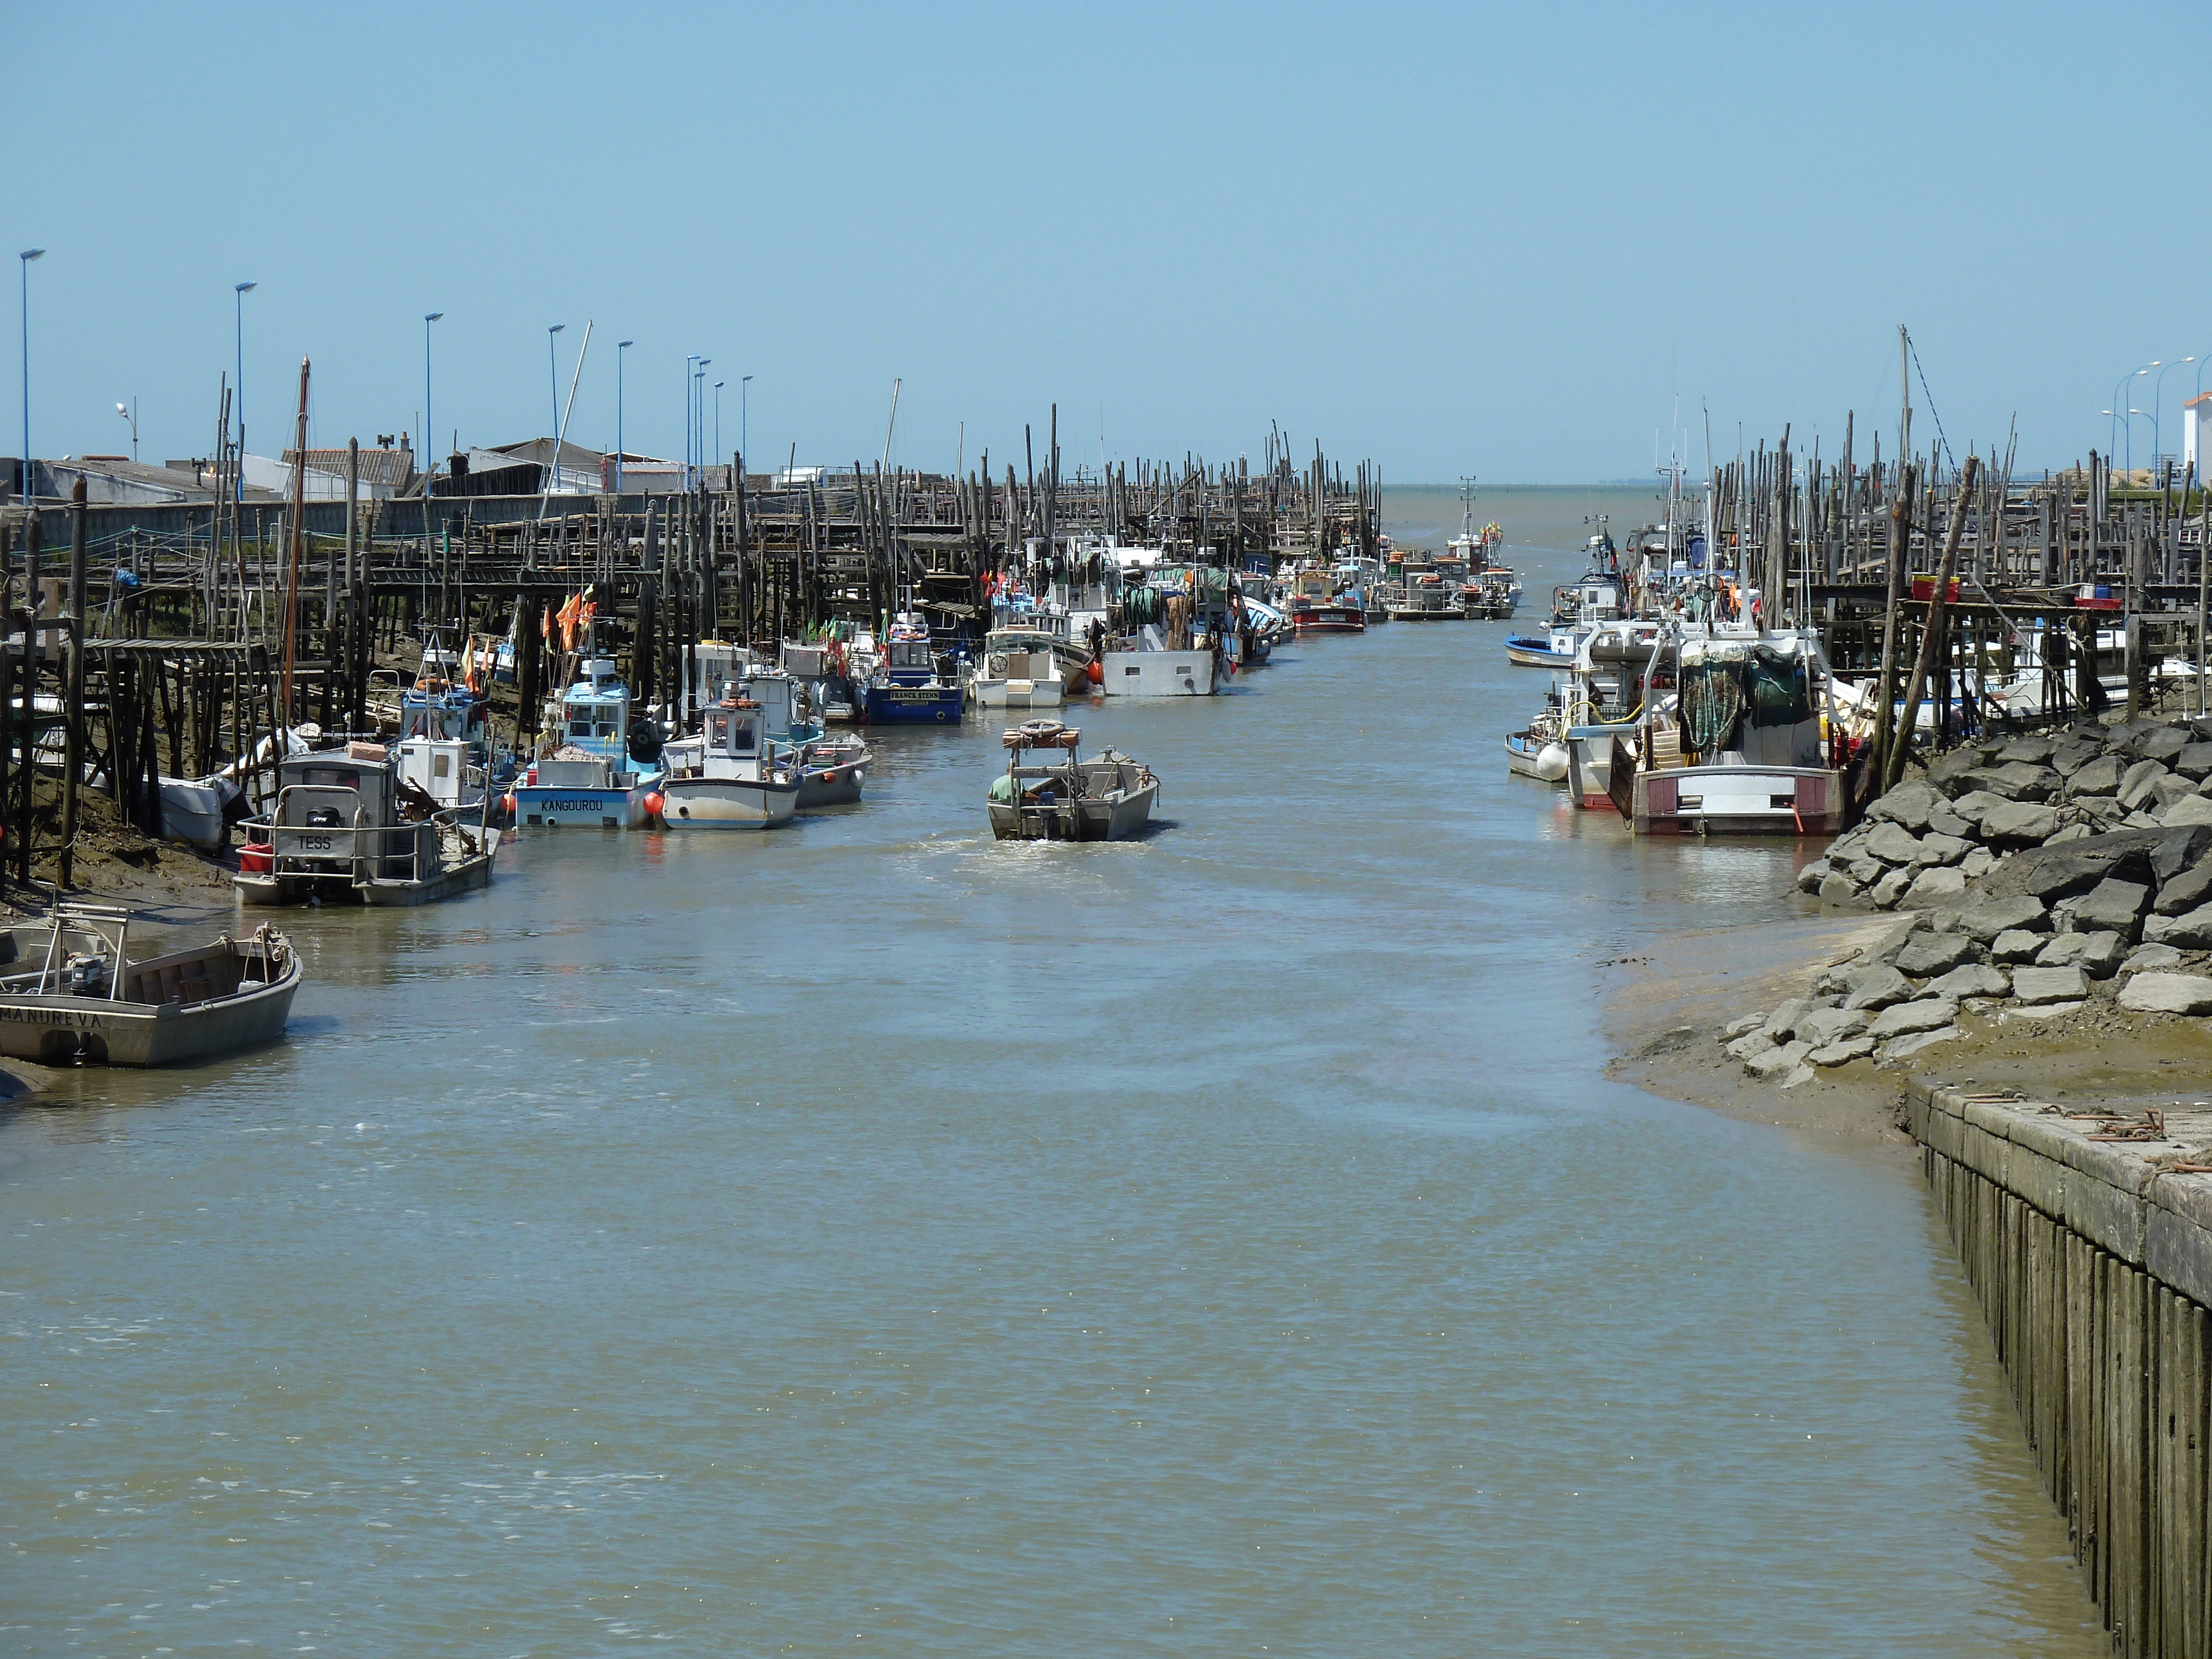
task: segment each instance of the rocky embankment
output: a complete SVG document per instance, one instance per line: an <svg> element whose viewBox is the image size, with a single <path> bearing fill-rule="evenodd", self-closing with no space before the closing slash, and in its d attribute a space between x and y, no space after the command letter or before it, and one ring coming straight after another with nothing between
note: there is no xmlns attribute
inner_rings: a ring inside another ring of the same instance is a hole
<svg viewBox="0 0 2212 1659"><path fill-rule="evenodd" d="M1960 1034L1961 1020L2053 1022L2072 1016L2107 1020L2117 1032L2140 1020L2212 1013L2212 721L2136 720L1974 744L1940 757L1925 777L1904 782L1873 804L1865 819L1801 872L1800 884L1827 902L1904 912L1885 939L1822 975L1810 994L1735 1021L1724 1031L1729 1054L1752 1075L1793 1087L1826 1068L1863 1063L1891 1067Z"/></svg>

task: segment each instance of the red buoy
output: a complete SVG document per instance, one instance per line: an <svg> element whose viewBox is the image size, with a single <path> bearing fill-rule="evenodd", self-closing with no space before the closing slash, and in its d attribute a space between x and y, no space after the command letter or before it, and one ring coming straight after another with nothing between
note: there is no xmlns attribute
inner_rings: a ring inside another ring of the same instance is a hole
<svg viewBox="0 0 2212 1659"><path fill-rule="evenodd" d="M1102 662L1098 659L1095 659L1086 665L1085 673L1090 683L1093 685L1103 685L1104 677Z"/></svg>
<svg viewBox="0 0 2212 1659"><path fill-rule="evenodd" d="M659 792L651 792L644 796L641 805L645 812L649 818L659 821L662 817L665 806L665 798Z"/></svg>
<svg viewBox="0 0 2212 1659"><path fill-rule="evenodd" d="M517 801L514 794L510 791L501 798L503 808L507 815L512 817L517 811Z"/></svg>

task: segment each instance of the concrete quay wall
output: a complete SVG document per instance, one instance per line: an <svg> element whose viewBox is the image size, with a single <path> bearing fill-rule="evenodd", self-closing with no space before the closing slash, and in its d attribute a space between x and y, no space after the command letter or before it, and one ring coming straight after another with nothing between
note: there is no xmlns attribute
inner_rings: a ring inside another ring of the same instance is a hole
<svg viewBox="0 0 2212 1659"><path fill-rule="evenodd" d="M2122 1654L2205 1656L2212 1637L2208 1397L2212 1375L2212 1176L2189 1170L2212 1139L2212 1109L2102 1116L2032 1101L1982 1097L1924 1082L1907 1091L1908 1127L1920 1145L1923 1168L1984 1311L2045 1487L2065 1517L2088 1590Z"/></svg>

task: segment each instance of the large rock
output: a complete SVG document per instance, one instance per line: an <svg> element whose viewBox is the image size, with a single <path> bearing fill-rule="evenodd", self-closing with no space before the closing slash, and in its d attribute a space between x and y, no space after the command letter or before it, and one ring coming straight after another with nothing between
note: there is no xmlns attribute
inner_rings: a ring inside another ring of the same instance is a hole
<svg viewBox="0 0 2212 1659"><path fill-rule="evenodd" d="M2033 765L2040 765L2050 761L2057 746L2051 738L2033 735L2025 735L2013 738L1996 756L1996 763L2024 763Z"/></svg>
<svg viewBox="0 0 2212 1659"><path fill-rule="evenodd" d="M1913 881L1916 872L1912 866L1906 866L1887 871L1874 885L1868 896L1877 908L1887 909L1894 908L1902 899Z"/></svg>
<svg viewBox="0 0 2212 1659"><path fill-rule="evenodd" d="M1875 964L1849 975L1842 1006L1847 1009L1878 1010L1885 1008L1911 996L1911 987L1903 974L1889 964Z"/></svg>
<svg viewBox="0 0 2212 1659"><path fill-rule="evenodd" d="M1935 979L1923 988L1923 994L1951 1000L1961 1000L1970 997L2003 997L2009 989L2009 976L2000 969L1978 963L1966 963Z"/></svg>
<svg viewBox="0 0 2212 1659"><path fill-rule="evenodd" d="M1994 808L2015 805L2002 796L1985 790L1975 790L1960 795L1951 804L1954 815L1973 825L1978 826L1985 814Z"/></svg>
<svg viewBox="0 0 2212 1659"><path fill-rule="evenodd" d="M1830 1067L1839 1066L1871 1054L1876 1045L1872 1036L1858 1035L1812 1049L1806 1057L1807 1062L1815 1066Z"/></svg>
<svg viewBox="0 0 2212 1659"><path fill-rule="evenodd" d="M1929 815L1927 829L1929 834L1957 838L1971 836L1975 830L1972 823L1953 811L1947 803Z"/></svg>
<svg viewBox="0 0 2212 1659"><path fill-rule="evenodd" d="M2117 755L2103 754L2085 763L2066 780L2066 791L2070 797L2117 795L2121 786L2124 769L2123 762Z"/></svg>
<svg viewBox="0 0 2212 1659"><path fill-rule="evenodd" d="M1933 997L1895 1004L1881 1011L1868 1027L1868 1033L1879 1042L1899 1036L1931 1030L1954 1023L1960 1009L1957 1001L1948 998Z"/></svg>
<svg viewBox="0 0 2212 1659"><path fill-rule="evenodd" d="M1868 840L1865 849L1868 854L1893 866L1911 864L1917 860L1922 850L1922 842L1899 823L1886 821L1877 825Z"/></svg>
<svg viewBox="0 0 2212 1659"><path fill-rule="evenodd" d="M2165 826L2176 827L2212 823L2212 798L2193 793L2175 802L2160 815L2159 822Z"/></svg>
<svg viewBox="0 0 2212 1659"><path fill-rule="evenodd" d="M2212 743L2198 740L2186 744L2174 756L2171 763L2176 772L2200 780L2212 774Z"/></svg>
<svg viewBox="0 0 2212 1659"><path fill-rule="evenodd" d="M1740 1061L1747 1061L1757 1055L1765 1053L1777 1046L1760 1029L1736 1037L1724 1045L1724 1053Z"/></svg>
<svg viewBox="0 0 2212 1659"><path fill-rule="evenodd" d="M1820 1046L1838 1042L1863 1030L1869 1023L1871 1016L1868 1011L1838 1008L1818 1008L1808 1012L1795 1023L1795 1035Z"/></svg>
<svg viewBox="0 0 2212 1659"><path fill-rule="evenodd" d="M2197 786L2195 781L2170 771L2155 780L2152 787L2153 799L2144 809L2157 814L2172 806L2183 799L2196 793Z"/></svg>
<svg viewBox="0 0 2212 1659"><path fill-rule="evenodd" d="M2137 945L2127 957L2122 965L2122 971L2130 973L2150 970L2161 970L2179 967L2185 959L2181 951L2168 945L2154 943Z"/></svg>
<svg viewBox="0 0 2212 1659"><path fill-rule="evenodd" d="M1966 878L1961 870L1943 865L1921 868L1901 898L1900 907L1908 909L1930 909L1948 899L1954 899L1965 890Z"/></svg>
<svg viewBox="0 0 2212 1659"><path fill-rule="evenodd" d="M1958 836L1932 830L1921 839L1916 861L1924 866L1954 865L1960 861L1972 848L1972 843Z"/></svg>
<svg viewBox="0 0 2212 1659"><path fill-rule="evenodd" d="M1796 1022L1817 1005L1809 999L1798 998L1786 1001L1771 1013L1762 1030L1771 1042L1781 1043L1789 1041L1794 1034Z"/></svg>
<svg viewBox="0 0 2212 1659"><path fill-rule="evenodd" d="M1875 800L1867 808L1867 817L1875 821L1894 823L1916 834L1926 829L1931 813L1944 805L1944 797L1932 786L1917 779L1902 782Z"/></svg>
<svg viewBox="0 0 2212 1659"><path fill-rule="evenodd" d="M2143 914L2150 908L2152 895L2148 885L2108 878L2100 882L2090 892L2074 899L2070 930L2085 933L2112 930L2134 941Z"/></svg>
<svg viewBox="0 0 2212 1659"><path fill-rule="evenodd" d="M2026 1006L2081 1000L2088 994L2087 981L2081 969L2074 966L2045 967L2021 967L2013 975L2012 991L2014 1000Z"/></svg>
<svg viewBox="0 0 2212 1659"><path fill-rule="evenodd" d="M2132 975L2118 994L2118 1005L2130 1011L2188 1015L2212 1014L2212 978L2171 972L2140 972Z"/></svg>
<svg viewBox="0 0 2212 1659"><path fill-rule="evenodd" d="M2212 950L2212 903L2208 903L2176 916L2154 916L2144 921L2142 936L2146 943L2163 943L2185 950Z"/></svg>
<svg viewBox="0 0 2212 1659"><path fill-rule="evenodd" d="M2115 830L2081 840L2017 853L1984 879L1980 891L1990 899L2025 893L2048 902L2063 896L2086 891L2107 877L2148 882L2151 857L2170 831L2161 830Z"/></svg>
<svg viewBox="0 0 2212 1659"><path fill-rule="evenodd" d="M2161 888L2179 872L2201 862L2212 849L2212 825L2185 825L2168 830L2151 854L2152 880Z"/></svg>
<svg viewBox="0 0 2212 1659"><path fill-rule="evenodd" d="M1798 1065L1811 1050L1813 1045L1801 1042L1793 1042L1753 1055L1745 1061L1745 1070L1751 1076L1762 1079L1777 1078L1786 1074Z"/></svg>
<svg viewBox="0 0 2212 1659"><path fill-rule="evenodd" d="M1972 788L1972 784L1966 781L1970 774L1987 764L1996 746L1984 744L1969 744L1938 757L1927 768L1927 781L1946 794L1955 796Z"/></svg>
<svg viewBox="0 0 2212 1659"><path fill-rule="evenodd" d="M2035 959L2038 967L2075 966L2094 978L2110 977L2118 968L2128 947L2120 933L2107 930L2091 933L2068 933L2049 940Z"/></svg>
<svg viewBox="0 0 2212 1659"><path fill-rule="evenodd" d="M2046 767L2016 762L1998 766L1978 769L1965 775L1964 781L1976 789L1992 793L2009 800L2041 802L2058 791L2061 781L2057 772Z"/></svg>
<svg viewBox="0 0 2212 1659"><path fill-rule="evenodd" d="M1899 971L1912 978L1926 978L1944 973L1962 963L1977 958L1976 939L1964 932L1941 933L1923 930L1913 932L1893 961Z"/></svg>
<svg viewBox="0 0 2212 1659"><path fill-rule="evenodd" d="M1820 884L1819 896L1822 902L1839 904L1856 902L1860 896L1861 889L1845 874L1832 870L1826 874Z"/></svg>
<svg viewBox="0 0 2212 1659"><path fill-rule="evenodd" d="M2031 895L2021 894L2006 898L1985 898L1965 908L1959 919L1959 930L1980 942L1988 943L2004 932L2017 929L2039 930L2049 926L2046 904Z"/></svg>
<svg viewBox="0 0 2212 1659"><path fill-rule="evenodd" d="M1978 817L1983 838L1992 844L2021 845L2040 842L2056 832L2061 824L2056 812L2048 806L2021 802L2002 801L1984 810Z"/></svg>
<svg viewBox="0 0 2212 1659"><path fill-rule="evenodd" d="M1826 858L1819 858L1809 861L1798 871L1795 878L1796 884L1801 891L1817 894L1830 872L1830 866Z"/></svg>
<svg viewBox="0 0 2212 1659"><path fill-rule="evenodd" d="M2001 963L2017 963L2033 961L2048 941L2045 935L2022 929L2009 929L1997 934L1990 943L1990 951L1992 960Z"/></svg>
<svg viewBox="0 0 2212 1659"><path fill-rule="evenodd" d="M2102 753L2101 745L2094 741L2070 738L2057 745L2046 762L2063 777L2070 780L2081 769Z"/></svg>
<svg viewBox="0 0 2212 1659"><path fill-rule="evenodd" d="M2126 769L2116 794L2121 805L2131 811L2142 809L2154 799L2154 786L2157 780L2166 775L2169 769L2160 761L2145 759L2136 762Z"/></svg>
<svg viewBox="0 0 2212 1659"><path fill-rule="evenodd" d="M1844 872L1856 886L1863 888L1880 879L1888 868L1878 860L1865 857L1856 858L1847 867Z"/></svg>
<svg viewBox="0 0 2212 1659"><path fill-rule="evenodd" d="M2159 915L2172 915L2182 914L2212 902L2212 858L2172 875L2160 887L2154 908Z"/></svg>
<svg viewBox="0 0 2212 1659"><path fill-rule="evenodd" d="M1972 847L1964 856L1957 867L1970 882L1982 877L1997 863L1997 856L1982 847Z"/></svg>
<svg viewBox="0 0 2212 1659"><path fill-rule="evenodd" d="M2133 752L2147 759L2170 764L2173 758L2190 744L2194 735L2186 726L2164 725L2143 734L2132 746Z"/></svg>

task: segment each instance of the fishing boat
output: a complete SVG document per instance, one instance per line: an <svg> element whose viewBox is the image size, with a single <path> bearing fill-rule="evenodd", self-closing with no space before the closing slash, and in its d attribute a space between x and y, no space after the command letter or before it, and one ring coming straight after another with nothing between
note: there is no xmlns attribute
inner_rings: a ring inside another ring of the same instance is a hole
<svg viewBox="0 0 2212 1659"><path fill-rule="evenodd" d="M1071 665L1079 678L1085 666L1062 663L1067 641L1050 630L1032 626L1012 626L991 629L986 635L979 673L969 682L969 694L981 708L1057 708L1061 705L1067 688L1066 672Z"/></svg>
<svg viewBox="0 0 2212 1659"><path fill-rule="evenodd" d="M485 803L466 809L445 808L400 775L397 757L382 744L355 741L344 747L285 757L278 764L276 803L264 816L244 820L246 839L234 884L241 902L251 905L344 902L404 908L440 901L488 884L501 832L484 823Z"/></svg>
<svg viewBox="0 0 2212 1659"><path fill-rule="evenodd" d="M586 657L580 664L580 676L562 696L558 718L559 747L532 763L511 793L517 825L628 829L644 827L648 819L644 799L658 787L662 776L658 735L648 724L632 725L630 696L611 658Z"/></svg>
<svg viewBox="0 0 2212 1659"><path fill-rule="evenodd" d="M457 668L451 653L432 642L426 647L415 684L399 694L399 734L392 747L400 778L445 808L474 808L483 803L488 792L492 750L488 705L469 683L477 673L476 641L471 637L464 665Z"/></svg>
<svg viewBox="0 0 2212 1659"><path fill-rule="evenodd" d="M1841 830L1845 806L1843 775L1831 748L1834 702L1829 672L1815 631L1798 629L1759 629L1753 626L1727 634L1670 633L1654 656L1672 659L1679 694L1669 704L1650 708L1639 723L1636 752L1615 747L1609 787L1614 804L1638 834L1832 835Z"/></svg>
<svg viewBox="0 0 2212 1659"><path fill-rule="evenodd" d="M873 755L866 742L855 735L829 736L815 716L809 683L785 671L758 669L729 683L731 690L760 703L764 736L781 767L795 770L800 779L796 806L801 813L820 807L858 803Z"/></svg>
<svg viewBox="0 0 2212 1659"><path fill-rule="evenodd" d="M1653 649L1661 629L1656 622L1620 619L1591 624L1577 646L1576 659L1561 690L1563 741L1569 754L1565 785L1578 807L1610 811L1614 805L1611 781L1617 742L1626 744L1632 754L1638 744L1638 724L1652 696L1664 691L1668 680L1656 671Z"/></svg>
<svg viewBox="0 0 2212 1659"><path fill-rule="evenodd" d="M911 624L895 625L885 642L879 667L862 690L864 719L869 726L903 724L957 724L963 710L963 688L940 674L927 630Z"/></svg>
<svg viewBox="0 0 2212 1659"><path fill-rule="evenodd" d="M993 781L986 810L994 837L1000 840L1106 841L1125 839L1145 830L1158 793L1158 781L1149 768L1109 748L1089 762L1076 759L1080 731L1048 720L1037 720L1003 732L1002 742L1009 755L1007 773ZM1027 757L1039 751L1064 755L1064 759L1027 764Z"/></svg>
<svg viewBox="0 0 2212 1659"><path fill-rule="evenodd" d="M1562 669L1572 668L1583 631L1572 626L1553 627L1544 635L1510 635L1504 643L1509 662L1515 665Z"/></svg>
<svg viewBox="0 0 2212 1659"><path fill-rule="evenodd" d="M1403 599L1387 606L1391 622L1416 622L1464 620L1467 615L1457 602L1456 584L1434 566L1407 563L1406 569L1406 590Z"/></svg>
<svg viewBox="0 0 2212 1659"><path fill-rule="evenodd" d="M754 698L732 695L704 713L701 733L670 742L664 750L668 769L653 804L667 829L771 829L791 822L797 807L801 779L796 768L779 764L764 728L761 704Z"/></svg>
<svg viewBox="0 0 2212 1659"><path fill-rule="evenodd" d="M1564 782L1570 769L1570 757L1562 739L1561 713L1556 696L1550 697L1525 729L1508 734L1504 741L1510 773L1553 784Z"/></svg>
<svg viewBox="0 0 2212 1659"><path fill-rule="evenodd" d="M63 903L48 921L0 929L0 1054L51 1066L79 1063L149 1067L225 1054L281 1036L303 973L301 959L284 936L264 926L246 941L222 935L209 944L132 963L127 955L130 911L92 903Z"/></svg>

